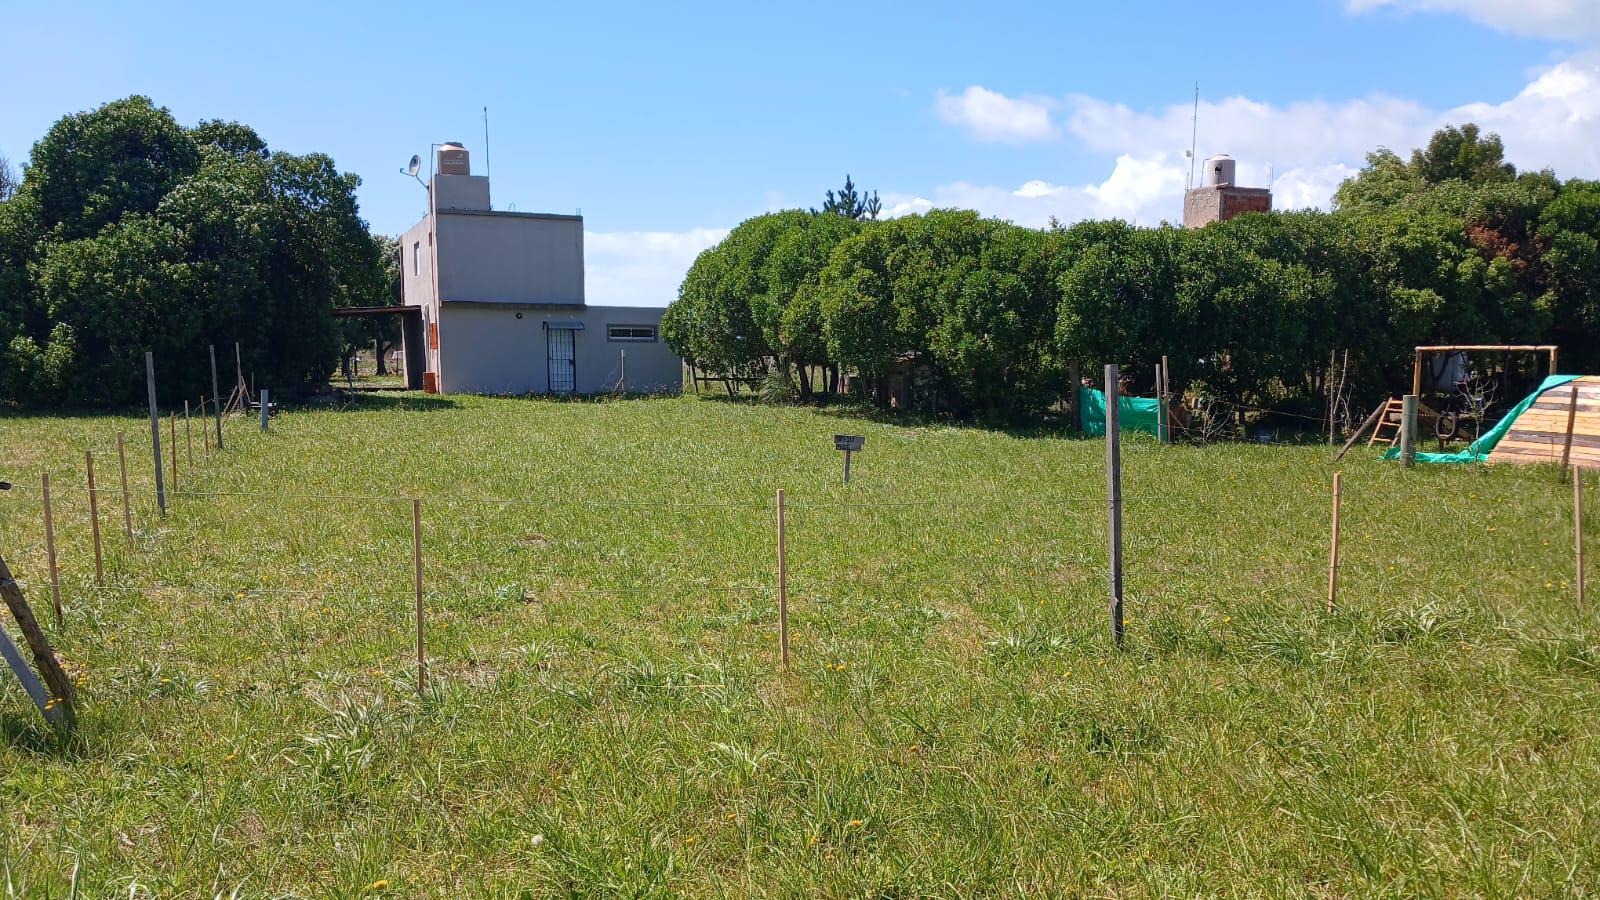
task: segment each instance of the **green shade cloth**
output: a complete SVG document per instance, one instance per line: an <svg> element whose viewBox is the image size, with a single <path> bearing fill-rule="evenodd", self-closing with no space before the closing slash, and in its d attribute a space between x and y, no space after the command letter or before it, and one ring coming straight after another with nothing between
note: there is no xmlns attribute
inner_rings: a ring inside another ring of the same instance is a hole
<svg viewBox="0 0 1600 900"><path fill-rule="evenodd" d="M1551 375L1546 378L1539 387L1511 410L1490 430L1463 450L1453 453L1433 453L1419 452L1415 454L1417 461L1433 463L1456 464L1481 462L1488 457L1498 443L1512 428L1516 419L1534 403L1544 392L1579 379L1579 375ZM1387 449L1382 455L1383 460L1399 458L1400 451L1398 446Z"/></svg>
<svg viewBox="0 0 1600 900"><path fill-rule="evenodd" d="M1155 398L1119 396L1119 416L1120 428L1125 431L1142 431L1159 437L1160 401ZM1079 426L1083 433L1097 436L1104 435L1106 428L1105 392L1080 386L1078 395L1079 413Z"/></svg>

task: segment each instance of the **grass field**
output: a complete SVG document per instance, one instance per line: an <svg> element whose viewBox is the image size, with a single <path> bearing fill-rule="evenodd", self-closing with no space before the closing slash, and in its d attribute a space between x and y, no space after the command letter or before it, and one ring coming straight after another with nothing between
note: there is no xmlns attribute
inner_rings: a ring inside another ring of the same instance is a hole
<svg viewBox="0 0 1600 900"><path fill-rule="evenodd" d="M593 403L405 396L365 399L360 410L289 411L264 435L243 419L229 424L228 450L185 470L166 519L153 511L147 424L141 418L0 416L0 475L19 487L0 496L0 549L51 626L37 474L53 474L66 615L58 650L81 680L81 747L59 747L9 676L0 690L0 861L16 896L171 896L927 895L1584 896L1600 891L1600 636L1574 604L1571 493L1550 469L1402 468L1358 452L1345 459L1343 605L1324 612L1332 454L1324 447L1161 447L1137 437L1126 445L1128 642L1120 652L1106 638L1104 443L1057 436L877 422L843 413L683 398ZM123 537L119 494L102 495L109 585L95 588L82 461L94 449L102 487L116 488L116 430L128 433L136 535ZM422 497L431 688L416 696L409 497ZM793 671L777 668L774 490L787 490ZM866 433L852 485L842 486L832 433Z"/></svg>

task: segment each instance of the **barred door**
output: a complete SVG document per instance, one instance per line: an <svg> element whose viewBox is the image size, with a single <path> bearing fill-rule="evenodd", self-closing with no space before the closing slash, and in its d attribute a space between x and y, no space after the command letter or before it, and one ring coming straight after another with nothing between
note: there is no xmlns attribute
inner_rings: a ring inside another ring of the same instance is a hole
<svg viewBox="0 0 1600 900"><path fill-rule="evenodd" d="M547 332L548 364L548 380L550 393L571 393L575 391L575 360L574 331L566 328L549 328Z"/></svg>

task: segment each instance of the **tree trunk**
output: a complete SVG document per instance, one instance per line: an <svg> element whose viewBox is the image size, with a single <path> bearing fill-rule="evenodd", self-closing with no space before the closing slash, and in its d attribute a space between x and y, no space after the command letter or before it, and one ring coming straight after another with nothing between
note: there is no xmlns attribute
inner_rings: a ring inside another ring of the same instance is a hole
<svg viewBox="0 0 1600 900"><path fill-rule="evenodd" d="M389 374L385 356L393 343L386 342L380 338L376 342L375 348L376 360L376 365L375 374L379 376L384 376Z"/></svg>

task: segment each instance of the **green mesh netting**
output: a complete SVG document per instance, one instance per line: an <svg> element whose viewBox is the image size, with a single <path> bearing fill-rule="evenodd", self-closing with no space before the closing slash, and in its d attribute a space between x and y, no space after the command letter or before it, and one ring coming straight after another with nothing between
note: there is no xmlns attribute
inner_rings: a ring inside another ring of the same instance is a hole
<svg viewBox="0 0 1600 900"><path fill-rule="evenodd" d="M1125 431L1142 431L1159 437L1159 399L1119 396L1119 418L1120 428ZM1105 395L1103 391L1080 386L1078 397L1080 429L1087 435L1105 435Z"/></svg>

